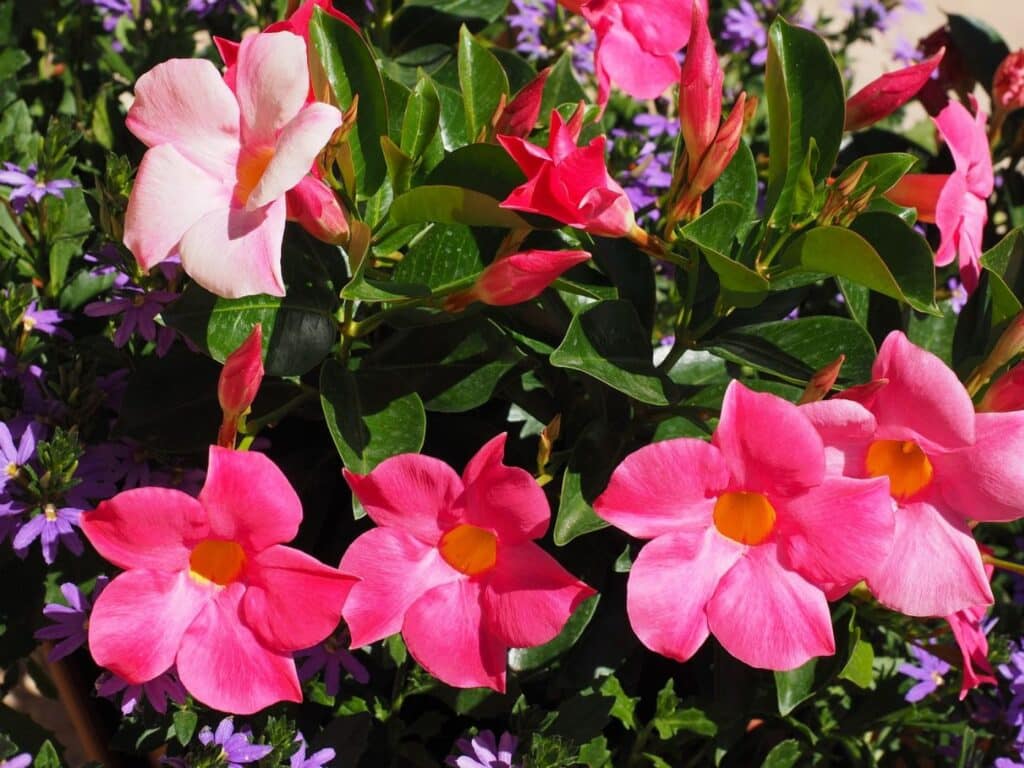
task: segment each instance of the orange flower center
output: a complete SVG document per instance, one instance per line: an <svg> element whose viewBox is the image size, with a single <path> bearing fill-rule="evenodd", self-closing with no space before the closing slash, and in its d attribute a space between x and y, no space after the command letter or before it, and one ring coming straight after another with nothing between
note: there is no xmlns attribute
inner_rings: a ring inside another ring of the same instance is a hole
<svg viewBox="0 0 1024 768"><path fill-rule="evenodd" d="M462 524L446 532L441 539L439 546L440 552L445 561L457 570L471 576L484 572L495 565L497 557L497 537L489 531L472 525Z"/></svg>
<svg viewBox="0 0 1024 768"><path fill-rule="evenodd" d="M872 477L889 476L891 495L898 499L906 499L913 496L931 483L933 476L933 466L924 452L915 441L880 440L872 443L868 449L865 461L867 472Z"/></svg>
<svg viewBox="0 0 1024 768"><path fill-rule="evenodd" d="M768 499L762 494L754 492L728 492L721 495L716 502L713 513L714 524L720 533L727 537L746 545L757 545L766 540L773 530L776 522L776 511Z"/></svg>
<svg viewBox="0 0 1024 768"><path fill-rule="evenodd" d="M242 150L236 170L237 184L235 190L235 197L241 205L245 204L254 189L262 177L267 167L274 155L274 146L262 146L260 147L247 147Z"/></svg>
<svg viewBox="0 0 1024 768"><path fill-rule="evenodd" d="M237 542L221 540L205 540L197 545L192 551L189 562L191 577L201 583L212 583L223 586L236 580L244 568L246 557L242 548Z"/></svg>
<svg viewBox="0 0 1024 768"><path fill-rule="evenodd" d="M43 513L45 517L48 521L54 521L58 519L57 509L53 503L47 503L43 509Z"/></svg>

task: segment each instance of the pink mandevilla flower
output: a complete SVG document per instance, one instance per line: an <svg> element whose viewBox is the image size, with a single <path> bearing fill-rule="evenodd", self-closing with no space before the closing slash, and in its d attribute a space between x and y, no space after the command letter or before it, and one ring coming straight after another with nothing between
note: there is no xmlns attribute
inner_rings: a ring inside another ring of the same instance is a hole
<svg viewBox="0 0 1024 768"><path fill-rule="evenodd" d="M503 464L505 433L484 444L459 477L447 464L430 457L408 453L386 460L366 476L345 471L345 478L377 527L357 537L342 558L340 569L361 579L353 587L343 611L355 648L401 632L411 654L429 673L452 686L505 689L508 647L533 647L554 639L577 606L595 591L571 575L532 540L544 535L551 516L545 495L528 471Z"/></svg>
<svg viewBox="0 0 1024 768"><path fill-rule="evenodd" d="M938 223L942 242L934 258L936 266L946 266L959 258L959 271L965 289L970 294L977 288L980 277L983 233L988 219L987 200L994 188L994 176L986 129L986 114L978 109L974 117L959 102L952 102L934 119L954 158L956 168L952 174L906 174L885 196L900 205L916 207L920 221Z"/></svg>
<svg viewBox="0 0 1024 768"><path fill-rule="evenodd" d="M872 369L873 384L845 391L840 397L802 406L824 440L831 468L851 477L889 477L892 498L886 505L896 509L893 548L866 577L867 585L885 606L913 616L947 616L961 610L991 604L993 599L979 549L972 536L968 521L1013 521L1023 516L1020 500L1024 495L1024 472L1019 471L1019 457L1024 451L1024 412L976 414L970 397L953 371L932 354L912 344L902 332L893 332L885 339Z"/></svg>
<svg viewBox="0 0 1024 768"><path fill-rule="evenodd" d="M962 656L962 676L960 700L965 699L969 691L983 684L996 684L994 671L988 658L989 647L987 633L995 625L996 619L985 620L989 605L978 605L956 612L946 618ZM990 580L995 569L993 565L985 564L985 573Z"/></svg>
<svg viewBox="0 0 1024 768"><path fill-rule="evenodd" d="M136 99L127 117L127 127L150 148L143 158L126 213L125 242L145 270L179 252L185 271L210 292L231 298L260 293L284 295L285 287L281 273L281 247L287 214L286 193L306 180L315 158L342 122L338 109L325 103L306 103L309 86L306 46L302 38L288 31L249 36L239 46L233 90L207 60L175 59L162 63L141 77L136 85Z"/></svg>
<svg viewBox="0 0 1024 768"><path fill-rule="evenodd" d="M689 41L692 11L695 4L707 15L706 0L691 3L684 0L667 3L660 0L560 0L562 5L574 12L582 13L597 37L595 64L599 87L599 103L606 104L613 84L637 99L655 99L679 79L680 68L676 55Z"/></svg>
<svg viewBox="0 0 1024 768"><path fill-rule="evenodd" d="M582 104L566 124L556 109L551 112L550 138L546 149L514 136L498 135L498 140L527 177L527 182L516 189L501 203L502 207L544 215L581 230L610 237L623 237L636 227L632 206L624 190L609 174L605 162L605 136L596 137L585 147L576 146L584 123Z"/></svg>
<svg viewBox="0 0 1024 768"><path fill-rule="evenodd" d="M195 698L216 710L247 715L280 700L301 701L301 691L291 652L314 645L335 630L351 579L298 550L281 544L295 537L302 517L301 503L283 473L264 455L210 447L208 477L197 499L176 490L150 487L122 492L83 515L82 529L99 554L126 571L111 581L95 602L88 629L90 651L97 662L133 685L151 681L175 664L180 681Z"/></svg>
<svg viewBox="0 0 1024 768"><path fill-rule="evenodd" d="M750 666L779 670L793 669L813 657L833 654L836 649L826 595L836 583L855 583L889 552L893 526L885 480L855 480L827 473L823 441L797 406L771 394L755 393L734 380L726 391L720 420L711 442L687 438L666 440L639 449L624 460L593 507L598 515L631 535L650 540L639 553L628 577L627 610L632 627L647 648L684 662L713 634L728 652Z"/></svg>

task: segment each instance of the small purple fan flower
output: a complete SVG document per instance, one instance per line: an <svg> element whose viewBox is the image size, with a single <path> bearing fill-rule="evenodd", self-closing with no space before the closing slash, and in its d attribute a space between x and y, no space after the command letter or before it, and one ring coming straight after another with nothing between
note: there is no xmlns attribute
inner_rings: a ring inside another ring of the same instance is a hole
<svg viewBox="0 0 1024 768"><path fill-rule="evenodd" d="M300 744L299 749L290 756L290 768L323 768L329 761L334 759L336 755L335 749L329 748L325 748L317 751L307 757L307 743L300 731L296 736L295 741Z"/></svg>
<svg viewBox="0 0 1024 768"><path fill-rule="evenodd" d="M126 716L135 711L143 700L147 700L154 710L160 714L166 714L168 701L183 705L186 699L186 691L177 678L173 668L153 679L141 684L131 684L114 674L105 672L96 680L96 690L98 695L111 699L122 692L120 711Z"/></svg>
<svg viewBox="0 0 1024 768"><path fill-rule="evenodd" d="M4 491L8 483L18 476L23 466L27 464L34 456L38 437L37 433L38 427L33 422L24 428L16 446L14 435L7 424L0 422L0 491Z"/></svg>
<svg viewBox="0 0 1024 768"><path fill-rule="evenodd" d="M259 761L273 750L272 745L255 745L251 743L252 735L246 728L235 732L233 718L227 717L220 722L215 732L208 727L204 727L200 732L198 738L201 743L207 746L215 744L221 747L224 758L228 764L228 768L238 768L243 764Z"/></svg>
<svg viewBox="0 0 1024 768"><path fill-rule="evenodd" d="M35 164L30 165L24 170L12 163L7 162L3 164L5 170L0 171L0 184L11 187L9 199L10 204L15 213L20 214L24 212L29 199L39 204L48 194L62 199L65 190L78 186L76 181L65 179L58 179L45 182L36 178L38 170Z"/></svg>
<svg viewBox="0 0 1024 768"><path fill-rule="evenodd" d="M515 736L506 732L501 735L500 740L496 740L495 734L489 730L483 730L471 739L463 738L458 740L454 747L463 754L446 757L446 765L456 768L518 768L513 762L518 742Z"/></svg>
<svg viewBox="0 0 1024 768"><path fill-rule="evenodd" d="M90 600L74 583L65 583L59 588L68 604L50 603L43 608L43 615L54 623L40 629L34 635L35 639L55 641L55 645L47 657L50 662L56 661L69 655L87 642L88 619L94 602L109 581L104 575L96 579Z"/></svg>
<svg viewBox="0 0 1024 768"><path fill-rule="evenodd" d="M27 768L33 763L33 759L31 755L27 753L21 753L4 759L0 759L0 768Z"/></svg>
<svg viewBox="0 0 1024 768"><path fill-rule="evenodd" d="M106 301L93 302L85 306L84 311L88 317L108 317L118 315L123 315L113 339L115 346L120 348L126 345L133 335L137 335L146 341L156 341L156 354L161 357L166 354L173 343L176 335L174 329L156 324L155 319L163 310L166 305L177 298L177 294L167 291L146 291L133 287L123 287L113 299Z"/></svg>
<svg viewBox="0 0 1024 768"><path fill-rule="evenodd" d="M336 635L309 649L296 652L295 657L304 659L298 669L298 677L304 682L311 679L323 670L326 692L331 696L337 696L340 689L340 683L343 669L359 683L366 684L369 680L369 674L366 668L345 646L344 639Z"/></svg>
<svg viewBox="0 0 1024 768"><path fill-rule="evenodd" d="M241 9L239 0L189 0L186 10L202 18L212 14L222 14L237 11Z"/></svg>
<svg viewBox="0 0 1024 768"><path fill-rule="evenodd" d="M916 645L910 645L910 652L918 661L918 667L908 663L901 664L897 671L911 678L920 681L907 692L904 697L906 701L913 703L918 702L939 688L944 682L943 676L949 672L951 665Z"/></svg>
<svg viewBox="0 0 1024 768"><path fill-rule="evenodd" d="M730 51L737 52L752 50L753 54L750 59L750 63L755 66L763 66L767 59L767 28L757 11L748 0L740 0L739 6L728 10L723 19L722 39L727 43Z"/></svg>
<svg viewBox="0 0 1024 768"><path fill-rule="evenodd" d="M66 315L58 310L42 310L38 308L38 300L33 300L26 308L22 316L21 322L26 331L36 331L40 333L66 339L73 338L69 332L59 327L60 323L65 319Z"/></svg>
<svg viewBox="0 0 1024 768"><path fill-rule="evenodd" d="M48 565L55 561L60 544L77 556L82 554L84 547L75 530L79 525L82 509L68 507L58 508L53 504L47 504L37 515L23 524L14 537L12 545L21 556L36 539L40 539L43 558Z"/></svg>

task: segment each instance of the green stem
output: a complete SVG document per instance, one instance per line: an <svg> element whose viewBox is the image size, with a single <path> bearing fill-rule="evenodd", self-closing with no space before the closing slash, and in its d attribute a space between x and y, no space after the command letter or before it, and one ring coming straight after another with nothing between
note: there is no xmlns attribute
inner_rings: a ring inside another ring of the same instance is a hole
<svg viewBox="0 0 1024 768"><path fill-rule="evenodd" d="M987 554L982 555L983 562L990 564L996 567L1018 575L1024 576L1024 564L1020 564L998 558Z"/></svg>
<svg viewBox="0 0 1024 768"><path fill-rule="evenodd" d="M247 422L244 428L245 439L255 436L265 427L278 421L296 408L317 396L318 392L313 387L305 387L301 393L278 408L259 418Z"/></svg>

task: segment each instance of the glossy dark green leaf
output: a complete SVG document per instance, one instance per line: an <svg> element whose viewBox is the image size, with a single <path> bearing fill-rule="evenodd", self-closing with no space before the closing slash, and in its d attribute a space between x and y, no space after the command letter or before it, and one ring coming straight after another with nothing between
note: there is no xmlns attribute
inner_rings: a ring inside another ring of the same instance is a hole
<svg viewBox="0 0 1024 768"><path fill-rule="evenodd" d="M832 362L842 354L847 356L838 381L850 384L865 382L870 379L871 369L876 353L872 338L861 325L845 318L826 316L815 316L746 326L724 333L707 342L707 348L715 354L727 360L748 365L798 385L805 384L814 372Z"/></svg>
<svg viewBox="0 0 1024 768"><path fill-rule="evenodd" d="M852 319L867 328L870 303L870 291L867 287L843 278L835 278L844 298L846 306Z"/></svg>
<svg viewBox="0 0 1024 768"><path fill-rule="evenodd" d="M820 156L810 174L816 183L823 181L831 171L838 153L845 115L845 95L841 74L824 41L812 31L790 25L780 16L769 29L769 49L765 79L769 128L769 181L767 195L768 209L772 211L772 220L780 226L787 225L792 214L800 176L807 165L812 139Z"/></svg>
<svg viewBox="0 0 1024 768"><path fill-rule="evenodd" d="M577 537L607 527L608 523L596 515L592 503L604 490L614 468L614 463L621 445L621 435L613 434L603 422L595 421L587 426L576 441L564 472L553 534L554 541L559 546L564 546Z"/></svg>
<svg viewBox="0 0 1024 768"><path fill-rule="evenodd" d="M435 90L440 102L439 131L445 151L452 151L467 144L469 140L466 127L466 115L461 94L455 89L435 83Z"/></svg>
<svg viewBox="0 0 1024 768"><path fill-rule="evenodd" d="M865 239L875 250L889 269L911 306L919 311L939 315L934 301L935 285L934 257L926 240L909 225L894 214L882 212L869 212L861 215L851 224L850 229Z"/></svg>
<svg viewBox="0 0 1024 768"><path fill-rule="evenodd" d="M502 147L492 144L476 143L457 149L443 159L431 172L424 181L428 185L442 185L462 187L486 194L498 200L503 200L517 187L526 182L526 177L508 154Z"/></svg>
<svg viewBox="0 0 1024 768"><path fill-rule="evenodd" d="M978 18L957 14L948 14L949 32L957 51L962 52L962 62L973 77L987 89L992 83L994 75L999 65L1010 53L1009 48L999 32L986 22Z"/></svg>
<svg viewBox="0 0 1024 768"><path fill-rule="evenodd" d="M803 755L803 749L799 742L795 739L787 739L775 745L768 754L761 765L761 768L793 768Z"/></svg>
<svg viewBox="0 0 1024 768"><path fill-rule="evenodd" d="M774 675L778 710L782 716L788 715L801 704L807 701L819 690L839 676L850 666L851 660L858 656L855 666L863 664L865 651L858 648L861 633L855 622L855 609L849 604L842 604L833 611L833 630L835 638L836 654L830 657L813 658L798 668L788 671L776 671ZM857 669L857 676L863 681L863 669Z"/></svg>
<svg viewBox="0 0 1024 768"><path fill-rule="evenodd" d="M842 183L863 167L860 178L851 192L849 197L856 197L872 186L879 195L893 187L919 160L913 154L896 152L863 156L857 159L838 177L836 184Z"/></svg>
<svg viewBox="0 0 1024 768"><path fill-rule="evenodd" d="M411 183L414 162L412 157L406 154L399 146L395 144L389 136L382 136L380 140L388 172L388 179L394 193L400 194L407 190Z"/></svg>
<svg viewBox="0 0 1024 768"><path fill-rule="evenodd" d="M394 279L401 283L427 286L432 290L470 279L484 269L479 248L471 230L467 226L457 225L434 224L410 246L405 256L398 264L394 271Z"/></svg>
<svg viewBox="0 0 1024 768"><path fill-rule="evenodd" d="M320 378L320 396L327 427L346 468L360 474L368 473L387 458L404 453L417 453L421 450L426 431L426 416L422 401L415 392L407 393L391 391L377 378L370 381L355 372L347 370L335 360L329 360L322 366Z"/></svg>
<svg viewBox="0 0 1024 768"><path fill-rule="evenodd" d="M386 174L386 165L379 138L388 134L388 109L383 79L371 50L359 33L347 24L317 8L310 24L310 39L319 57L338 105L343 109L350 107L354 97L359 96L358 120L349 138L352 148L360 197L370 197L377 191Z"/></svg>
<svg viewBox="0 0 1024 768"><path fill-rule="evenodd" d="M552 110L563 104L576 103L586 100L586 94L576 78L572 65L572 56L570 52L565 52L553 66L545 85L542 97L540 117L541 123L546 124Z"/></svg>
<svg viewBox="0 0 1024 768"><path fill-rule="evenodd" d="M56 297L64 285L71 260L82 252L82 247L92 228L93 224L83 191L78 187L65 191L63 199L53 196L46 196L41 204L47 215L47 231L50 239L47 254L47 266L49 278L46 288L47 295Z"/></svg>
<svg viewBox="0 0 1024 768"><path fill-rule="evenodd" d="M748 213L740 203L732 201L724 201L717 204L682 229L681 235L700 249L709 266L718 276L723 296L728 303L738 307L753 307L759 305L771 287L768 280L750 268L729 257L735 235L740 228L749 221Z"/></svg>
<svg viewBox="0 0 1024 768"><path fill-rule="evenodd" d="M529 226L526 221L515 212L500 207L498 199L474 190L454 186L434 185L416 187L395 199L390 210L392 220L399 225L426 222L433 222L507 228L524 228Z"/></svg>
<svg viewBox="0 0 1024 768"><path fill-rule="evenodd" d="M412 91L406 106L402 123L400 146L404 153L414 159L419 158L433 139L439 129L440 111L440 101L432 81L428 77L422 76Z"/></svg>
<svg viewBox="0 0 1024 768"><path fill-rule="evenodd" d="M678 396L676 387L665 374L656 370L653 364L650 338L641 323L634 307L626 301L616 300L599 302L582 310L573 319L563 341L550 357L550 363L556 367L576 370L593 377L641 402L657 405L667 405Z"/></svg>
<svg viewBox="0 0 1024 768"><path fill-rule="evenodd" d="M488 129L501 101L501 97L509 95L509 85L507 75L496 57L485 47L463 25L459 35L458 62L458 73L465 111L468 138L471 142L476 140Z"/></svg>
<svg viewBox="0 0 1024 768"><path fill-rule="evenodd" d="M520 672L539 668L545 666L572 648L584 633L596 611L600 595L594 595L582 602L572 614L557 636L547 643L536 647L520 649L511 649L508 656L509 666L515 671Z"/></svg>
<svg viewBox="0 0 1024 768"><path fill-rule="evenodd" d="M758 192L757 168L751 151L746 141L741 141L733 158L715 183L713 189L713 197L715 205L728 201L740 205L746 224L755 217Z"/></svg>
<svg viewBox="0 0 1024 768"><path fill-rule="evenodd" d="M495 20L503 14L507 6L506 0L407 0L405 6L416 6L427 7L443 13L461 18L480 19L490 22Z"/></svg>
<svg viewBox="0 0 1024 768"><path fill-rule="evenodd" d="M273 376L288 376L301 375L316 366L328 355L338 336L337 321L334 316L337 300L325 289L298 287L290 289L284 298L258 295L237 299L225 299L215 296L193 283L186 288L181 297L162 314L166 322L183 333L220 363L247 338L256 323L262 323L263 346L266 374Z"/></svg>

